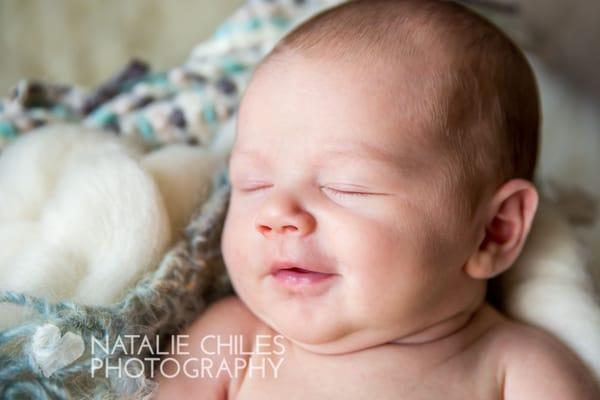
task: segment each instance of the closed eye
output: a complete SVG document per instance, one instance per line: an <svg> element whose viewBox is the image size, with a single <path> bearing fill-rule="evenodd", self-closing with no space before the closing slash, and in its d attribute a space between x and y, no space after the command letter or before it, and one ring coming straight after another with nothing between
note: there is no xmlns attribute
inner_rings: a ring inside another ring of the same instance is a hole
<svg viewBox="0 0 600 400"><path fill-rule="evenodd" d="M251 181L251 182L244 184L239 184L239 185L233 182L232 181L232 186L233 188L237 188L242 192L251 192L259 190L265 188L269 187L270 185L266 183L255 181Z"/></svg>
<svg viewBox="0 0 600 400"><path fill-rule="evenodd" d="M323 187L321 188L331 192L336 196L339 197L362 197L372 195L376 195L377 193L360 192L354 191L344 191L336 189L329 187Z"/></svg>

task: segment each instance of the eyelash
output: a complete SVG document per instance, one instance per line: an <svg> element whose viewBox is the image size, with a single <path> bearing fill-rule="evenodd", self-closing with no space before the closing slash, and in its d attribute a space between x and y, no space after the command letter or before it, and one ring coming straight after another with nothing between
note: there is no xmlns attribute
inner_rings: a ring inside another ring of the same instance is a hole
<svg viewBox="0 0 600 400"><path fill-rule="evenodd" d="M350 191L344 191L335 189L330 187L322 186L321 189L326 189L332 192L338 197L363 197L371 195L371 193L360 192ZM241 189L242 191L247 192L251 192L262 189L269 186L262 185L264 186L260 186L254 187Z"/></svg>
<svg viewBox="0 0 600 400"><path fill-rule="evenodd" d="M343 191L335 189L328 187L322 187L323 189L327 189L335 193L337 195L335 196L344 197L362 197L370 195L370 193L359 192L349 191Z"/></svg>
<svg viewBox="0 0 600 400"><path fill-rule="evenodd" d="M269 187L269 185L268 184L264 184L261 182L255 182L255 184L253 185L241 185L240 183L239 189L240 191L245 192L252 192L261 189ZM236 182L232 181L231 183L234 188L238 186Z"/></svg>

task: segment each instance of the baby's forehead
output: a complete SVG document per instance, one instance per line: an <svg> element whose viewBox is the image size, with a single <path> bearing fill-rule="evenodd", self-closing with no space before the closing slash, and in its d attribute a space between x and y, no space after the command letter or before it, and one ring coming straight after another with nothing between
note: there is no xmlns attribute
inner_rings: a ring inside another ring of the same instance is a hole
<svg viewBox="0 0 600 400"><path fill-rule="evenodd" d="M353 65L363 73L360 79L372 82L383 82L384 87L403 84L405 88L412 88L415 101L434 100L437 93L447 100L452 94L450 89L461 84L460 80L466 75L478 80L481 75L474 72L482 69L482 63L496 64L506 54L499 51L491 51L497 44L499 36L494 27L463 7L450 2L419 0L392 1L359 1L346 3L309 20L286 36L267 57L265 64L269 64L273 60L304 57L314 63L330 60ZM345 74L349 71L339 70L335 73Z"/></svg>
<svg viewBox="0 0 600 400"><path fill-rule="evenodd" d="M450 95L450 79L445 78L446 74L433 61L422 67L411 61L396 60L392 63L363 60L352 62L325 56L318 59L294 54L282 54L275 62L266 64L255 74L244 96L240 110L240 124L245 125L250 121L263 126L274 123L283 115L284 122L289 123L297 119L304 119L302 125L306 126L313 122L319 121L325 125L314 128L323 130L323 134L331 134L331 130L362 131L364 140L375 141L378 136L396 131L400 135L411 136L400 139L410 139L419 143L413 150L420 149L442 125Z"/></svg>

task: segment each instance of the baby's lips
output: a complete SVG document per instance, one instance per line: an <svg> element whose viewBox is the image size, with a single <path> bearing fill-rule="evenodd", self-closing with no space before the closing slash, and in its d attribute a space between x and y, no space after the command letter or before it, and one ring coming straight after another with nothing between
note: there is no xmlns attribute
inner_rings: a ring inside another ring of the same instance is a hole
<svg viewBox="0 0 600 400"><path fill-rule="evenodd" d="M321 265L314 264L306 262L301 262L285 260L279 260L271 263L271 274L276 274L278 271L286 269L294 269L299 272L314 272L326 274L337 274L334 270L328 267Z"/></svg>

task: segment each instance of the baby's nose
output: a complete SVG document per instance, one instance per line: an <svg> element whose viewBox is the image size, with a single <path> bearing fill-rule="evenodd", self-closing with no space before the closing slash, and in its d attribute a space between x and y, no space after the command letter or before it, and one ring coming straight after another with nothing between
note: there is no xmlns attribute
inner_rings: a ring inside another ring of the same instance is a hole
<svg viewBox="0 0 600 400"><path fill-rule="evenodd" d="M316 225L316 220L310 213L305 210L296 202L288 197L279 196L279 197L267 200L257 216L255 225L257 230L266 237L284 233L302 236L309 234L313 231Z"/></svg>

